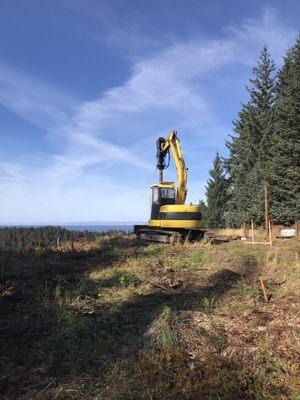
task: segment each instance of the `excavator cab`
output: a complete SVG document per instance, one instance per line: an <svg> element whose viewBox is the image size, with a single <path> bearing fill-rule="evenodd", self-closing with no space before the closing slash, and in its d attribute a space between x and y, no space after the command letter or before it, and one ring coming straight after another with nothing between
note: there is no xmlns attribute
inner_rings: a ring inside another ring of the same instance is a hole
<svg viewBox="0 0 300 400"><path fill-rule="evenodd" d="M159 219L160 207L166 205L174 205L176 201L176 197L175 186L173 182L164 182L159 184L153 185L151 187L151 219L155 220Z"/></svg>

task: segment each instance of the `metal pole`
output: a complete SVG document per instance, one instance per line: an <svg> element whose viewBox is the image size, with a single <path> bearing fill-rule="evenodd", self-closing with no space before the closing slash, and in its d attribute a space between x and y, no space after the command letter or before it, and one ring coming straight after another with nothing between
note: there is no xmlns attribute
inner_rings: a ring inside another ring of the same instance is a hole
<svg viewBox="0 0 300 400"><path fill-rule="evenodd" d="M163 170L159 170L159 183L162 183L163 181Z"/></svg>

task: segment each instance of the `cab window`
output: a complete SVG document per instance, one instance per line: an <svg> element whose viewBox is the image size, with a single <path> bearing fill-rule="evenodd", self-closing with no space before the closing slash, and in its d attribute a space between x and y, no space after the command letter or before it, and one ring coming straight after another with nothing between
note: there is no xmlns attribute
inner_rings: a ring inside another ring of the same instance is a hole
<svg viewBox="0 0 300 400"><path fill-rule="evenodd" d="M153 202L157 202L159 201L159 197L158 188L156 187L157 188L153 188L152 199Z"/></svg>
<svg viewBox="0 0 300 400"><path fill-rule="evenodd" d="M165 199L173 199L175 196L175 192L174 188L163 188L159 189L161 190L161 197Z"/></svg>

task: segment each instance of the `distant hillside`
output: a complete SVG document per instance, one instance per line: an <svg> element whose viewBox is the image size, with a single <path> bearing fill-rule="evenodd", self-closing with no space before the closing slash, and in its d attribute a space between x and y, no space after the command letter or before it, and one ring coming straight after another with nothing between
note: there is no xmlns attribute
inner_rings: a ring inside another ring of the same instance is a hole
<svg viewBox="0 0 300 400"><path fill-rule="evenodd" d="M43 248L52 247L56 245L58 241L61 243L73 241L81 239L90 241L95 240L97 236L102 234L98 232L82 231L71 231L64 228L53 226L47 226L43 227L8 227L0 229L0 249L13 250L21 250L27 248L41 247Z"/></svg>

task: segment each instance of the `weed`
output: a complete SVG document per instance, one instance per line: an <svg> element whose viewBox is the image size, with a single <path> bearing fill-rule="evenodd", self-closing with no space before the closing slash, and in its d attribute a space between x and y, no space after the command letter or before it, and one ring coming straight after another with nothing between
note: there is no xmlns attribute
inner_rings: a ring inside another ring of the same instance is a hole
<svg viewBox="0 0 300 400"><path fill-rule="evenodd" d="M119 280L121 286L126 287L135 287L140 285L141 283L141 281L139 277L132 273L125 271L120 275Z"/></svg>
<svg viewBox="0 0 300 400"><path fill-rule="evenodd" d="M80 281L78 283L78 291L80 296L84 296L84 295L86 291L86 283L85 279L80 279Z"/></svg>
<svg viewBox="0 0 300 400"><path fill-rule="evenodd" d="M163 305L161 313L158 319L154 322L149 331L148 336L150 336L150 347L154 351L170 348L176 343L174 331L173 324L176 320L176 314L168 305Z"/></svg>
<svg viewBox="0 0 300 400"><path fill-rule="evenodd" d="M81 392L86 396L84 397L88 396L88 398L95 398L99 393L99 383L95 382L95 380L87 378L88 379L84 379L81 386Z"/></svg>
<svg viewBox="0 0 300 400"><path fill-rule="evenodd" d="M252 286L244 280L242 280L238 282L235 287L235 293L239 296L243 298L257 298L259 295L259 291L258 286Z"/></svg>
<svg viewBox="0 0 300 400"><path fill-rule="evenodd" d="M212 297L205 297L201 300L201 304L204 309L207 313L211 313L214 310L215 306L215 302L216 300L214 296Z"/></svg>
<svg viewBox="0 0 300 400"><path fill-rule="evenodd" d="M175 321L176 317L176 313L168 306L164 305L162 309L161 317L167 322L170 323Z"/></svg>
<svg viewBox="0 0 300 400"><path fill-rule="evenodd" d="M200 249L195 252L194 253L192 257L192 265L195 267L200 267L205 264L209 261L210 257L206 250L204 249Z"/></svg>
<svg viewBox="0 0 300 400"><path fill-rule="evenodd" d="M170 264L172 267L173 268L177 270L181 270L185 269L189 266L188 262L184 259L180 258L181 259L176 259L171 263Z"/></svg>
<svg viewBox="0 0 300 400"><path fill-rule="evenodd" d="M167 327L163 329L162 330L160 334L160 345L161 349L164 349L170 347L174 344L174 336L172 330L168 327Z"/></svg>
<svg viewBox="0 0 300 400"><path fill-rule="evenodd" d="M47 305L50 300L50 290L46 281L44 284L45 285L38 285L36 288L34 299L38 305Z"/></svg>
<svg viewBox="0 0 300 400"><path fill-rule="evenodd" d="M54 297L60 308L61 307L62 307L64 303L63 290L61 285L59 284L57 284L54 291Z"/></svg>
<svg viewBox="0 0 300 400"><path fill-rule="evenodd" d="M160 344L162 349L164 349L172 346L175 342L175 337L172 328L172 324L176 319L176 315L174 311L168 306L164 305L162 310L161 317L164 321L165 322L162 326L160 334Z"/></svg>
<svg viewBox="0 0 300 400"><path fill-rule="evenodd" d="M209 400L221 400L221 396L220 398L218 391L214 388L211 387L209 390Z"/></svg>
<svg viewBox="0 0 300 400"><path fill-rule="evenodd" d="M291 400L300 400L300 393L298 394L296 394L292 395Z"/></svg>

